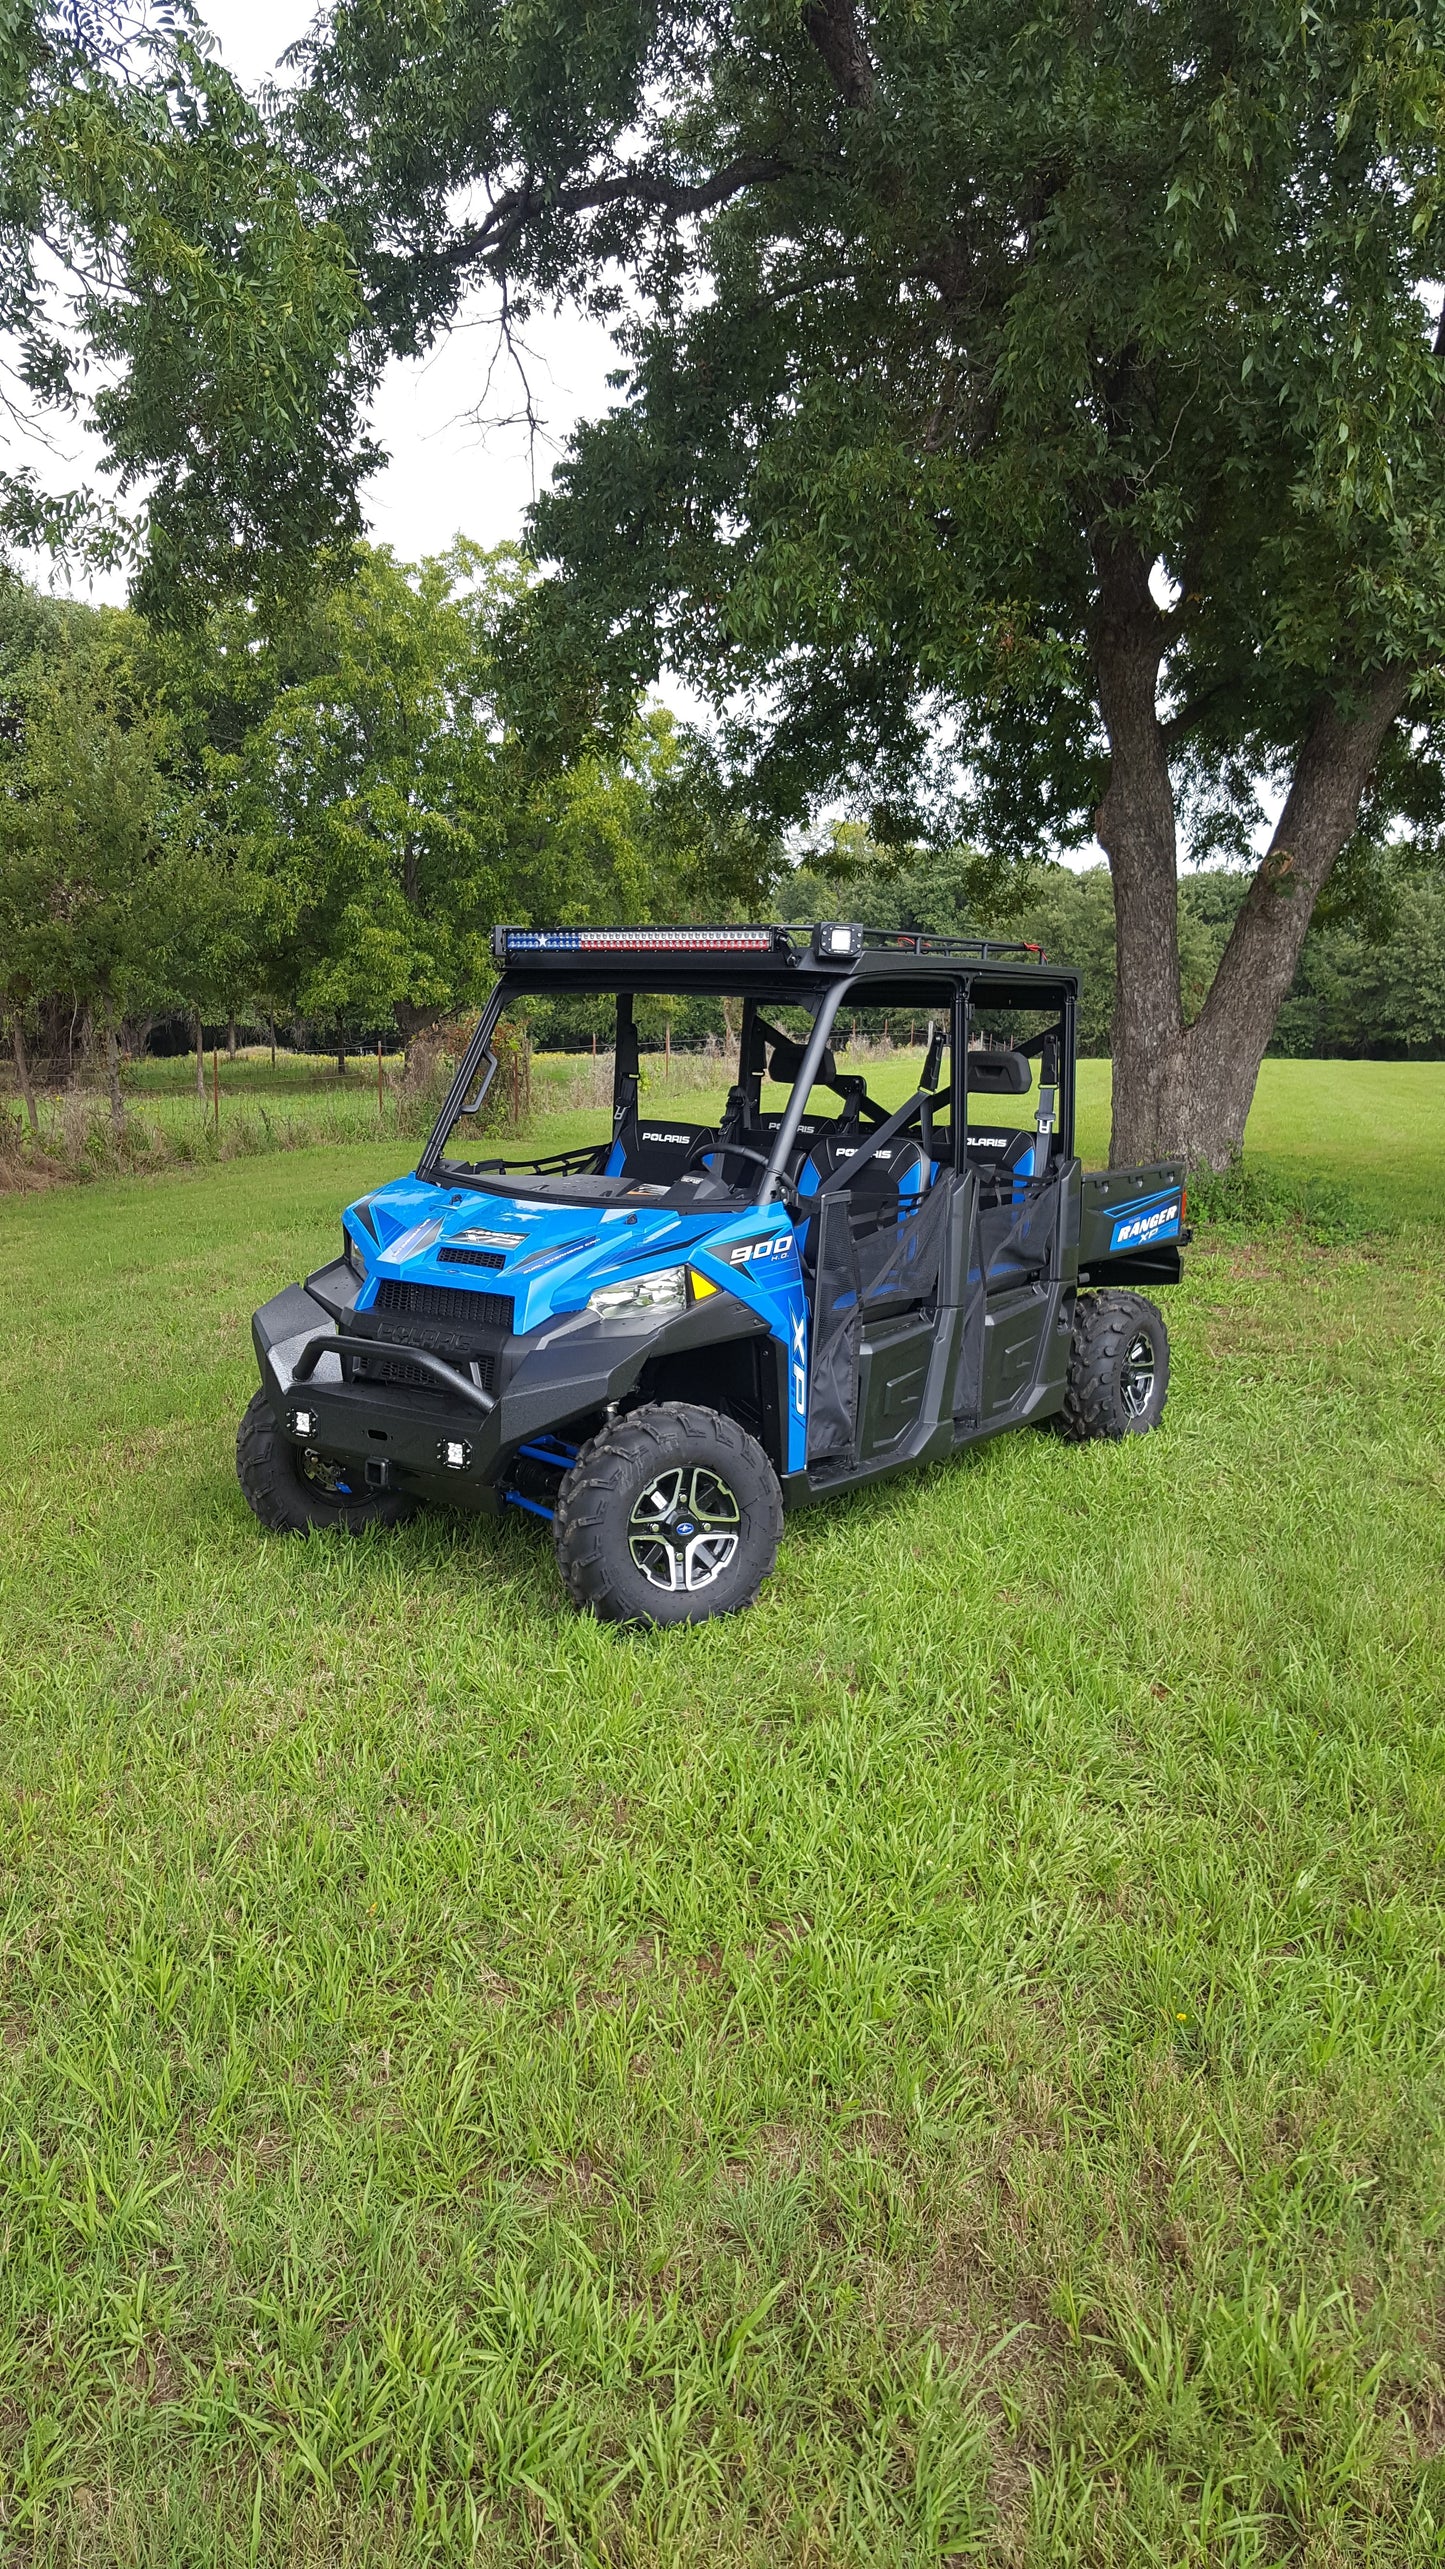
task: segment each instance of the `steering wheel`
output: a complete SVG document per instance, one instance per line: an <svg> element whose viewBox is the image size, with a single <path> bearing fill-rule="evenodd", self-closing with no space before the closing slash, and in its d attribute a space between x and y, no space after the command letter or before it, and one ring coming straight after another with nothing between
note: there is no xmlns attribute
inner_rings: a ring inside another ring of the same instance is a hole
<svg viewBox="0 0 1445 2569"><path fill-rule="evenodd" d="M701 1161L711 1151L722 1157L739 1156L756 1163L766 1171L772 1154L761 1149L734 1141L701 1136L688 1148L683 1165L683 1174L697 1161ZM774 1181L784 1198L801 1212L804 1200L791 1180L779 1174Z"/></svg>

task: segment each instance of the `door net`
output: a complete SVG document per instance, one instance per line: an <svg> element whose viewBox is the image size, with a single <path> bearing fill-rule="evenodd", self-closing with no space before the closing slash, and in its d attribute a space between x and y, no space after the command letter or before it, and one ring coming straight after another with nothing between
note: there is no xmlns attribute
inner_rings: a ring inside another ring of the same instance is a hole
<svg viewBox="0 0 1445 2569"><path fill-rule="evenodd" d="M865 1320L928 1308L937 1302L945 1239L950 1188L937 1181L921 1199L879 1207L853 1207L845 1189L827 1191L820 1197L813 1307L807 1462L850 1460L856 1451L860 1351Z"/></svg>

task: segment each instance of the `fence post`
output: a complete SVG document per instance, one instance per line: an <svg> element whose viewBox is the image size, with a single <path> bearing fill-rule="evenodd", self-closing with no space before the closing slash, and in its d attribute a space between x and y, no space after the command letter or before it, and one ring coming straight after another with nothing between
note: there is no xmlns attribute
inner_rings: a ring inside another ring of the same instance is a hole
<svg viewBox="0 0 1445 2569"><path fill-rule="evenodd" d="M213 1105L215 1134L219 1141L220 1125L219 1055L217 1046L213 1045Z"/></svg>

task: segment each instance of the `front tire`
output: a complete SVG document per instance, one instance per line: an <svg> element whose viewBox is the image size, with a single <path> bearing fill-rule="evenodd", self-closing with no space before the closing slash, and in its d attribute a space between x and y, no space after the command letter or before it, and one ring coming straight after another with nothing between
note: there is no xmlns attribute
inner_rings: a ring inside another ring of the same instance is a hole
<svg viewBox="0 0 1445 2569"><path fill-rule="evenodd" d="M255 1516L268 1531L297 1534L324 1529L357 1536L370 1527L394 1527L406 1522L416 1511L417 1502L396 1491L371 1491L365 1485L363 1468L308 1451L303 1455L280 1433L266 1395L259 1390L251 1398L239 1426L236 1449L237 1476L243 1493Z"/></svg>
<svg viewBox="0 0 1445 2569"><path fill-rule="evenodd" d="M732 1419L699 1405L663 1401L609 1422L582 1450L560 1486L554 1518L554 1540L563 1580L575 1605L611 1622L658 1626L700 1622L750 1605L773 1566L783 1520L778 1480L762 1448Z"/></svg>
<svg viewBox="0 0 1445 2569"><path fill-rule="evenodd" d="M1167 1396L1170 1365L1167 1329L1161 1312L1144 1296L1122 1291L1082 1292L1076 1300L1068 1382L1058 1428L1069 1441L1122 1438L1149 1432L1160 1422Z"/></svg>

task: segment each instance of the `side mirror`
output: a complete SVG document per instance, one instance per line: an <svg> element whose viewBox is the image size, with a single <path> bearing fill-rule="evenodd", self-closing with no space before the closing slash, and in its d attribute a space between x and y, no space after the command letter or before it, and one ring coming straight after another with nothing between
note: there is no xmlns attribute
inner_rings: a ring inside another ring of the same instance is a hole
<svg viewBox="0 0 1445 2569"><path fill-rule="evenodd" d="M1030 1061L1020 1051L999 1047L988 1047L969 1051L966 1055L967 1088L971 1093L1026 1095L1033 1084Z"/></svg>
<svg viewBox="0 0 1445 2569"><path fill-rule="evenodd" d="M945 1030L941 1024L930 1023L925 1061L920 1074L919 1085L921 1090L932 1092L937 1089L942 1063L945 1038Z"/></svg>

